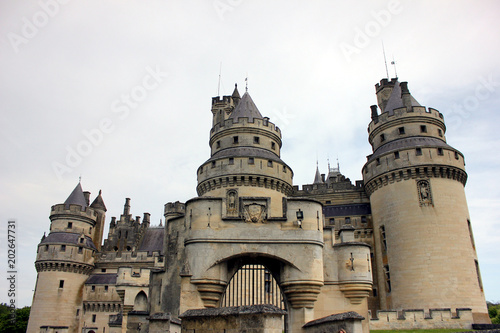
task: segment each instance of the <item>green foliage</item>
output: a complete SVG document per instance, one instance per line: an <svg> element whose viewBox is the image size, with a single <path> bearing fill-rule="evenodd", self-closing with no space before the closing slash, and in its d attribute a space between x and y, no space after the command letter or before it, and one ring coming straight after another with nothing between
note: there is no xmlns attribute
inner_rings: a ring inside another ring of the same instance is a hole
<svg viewBox="0 0 500 333"><path fill-rule="evenodd" d="M489 316L492 322L492 324L500 324L500 303L496 302L496 303L491 302L487 302Z"/></svg>
<svg viewBox="0 0 500 333"><path fill-rule="evenodd" d="M27 329L28 322L30 311L30 307L26 307L19 309L15 309L15 318L16 319L12 320L11 315L11 309L5 304L0 304L0 333L25 333Z"/></svg>

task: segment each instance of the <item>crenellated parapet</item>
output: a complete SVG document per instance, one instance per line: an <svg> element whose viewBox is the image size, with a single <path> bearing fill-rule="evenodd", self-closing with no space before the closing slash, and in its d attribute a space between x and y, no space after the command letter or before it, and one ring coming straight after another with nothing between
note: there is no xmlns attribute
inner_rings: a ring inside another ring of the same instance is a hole
<svg viewBox="0 0 500 333"><path fill-rule="evenodd" d="M399 311L393 310L378 310L374 317L370 319L370 330L406 330L431 329L443 329L460 328L466 330L472 329L473 317L471 308L457 308L453 313L449 307L448 308L432 309L427 310L421 309L404 309Z"/></svg>
<svg viewBox="0 0 500 333"><path fill-rule="evenodd" d="M236 132L239 128L244 126L254 132L265 131L269 133L277 136L277 139L281 140L281 130L274 123L270 122L268 117L264 117L263 119L253 118L251 119L247 117L242 117L235 119L231 118L226 120L222 123L218 123L212 128L210 133L211 137L211 143L217 136L220 132L234 129Z"/></svg>

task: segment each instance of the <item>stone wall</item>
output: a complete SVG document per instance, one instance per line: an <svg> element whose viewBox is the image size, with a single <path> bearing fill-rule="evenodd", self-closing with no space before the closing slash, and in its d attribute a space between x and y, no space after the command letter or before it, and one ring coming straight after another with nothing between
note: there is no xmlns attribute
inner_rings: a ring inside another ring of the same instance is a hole
<svg viewBox="0 0 500 333"><path fill-rule="evenodd" d="M392 330L425 329L471 329L473 321L472 310L468 308L457 308L456 313L452 313L451 309L430 309L429 313L425 313L423 309L405 310L400 312L388 310L377 311L377 318L370 319L370 330Z"/></svg>
<svg viewBox="0 0 500 333"><path fill-rule="evenodd" d="M201 309L188 310L180 316L182 319L182 332L189 333L221 333L219 332L232 333L244 332L251 333L281 333L283 330L283 316L287 312L271 305L255 305L253 306L229 307L223 308Z"/></svg>
<svg viewBox="0 0 500 333"><path fill-rule="evenodd" d="M339 332L343 331L349 333L363 333L362 322L365 318L357 313L352 311L348 312L332 315L309 322L303 326L304 332L309 333Z"/></svg>

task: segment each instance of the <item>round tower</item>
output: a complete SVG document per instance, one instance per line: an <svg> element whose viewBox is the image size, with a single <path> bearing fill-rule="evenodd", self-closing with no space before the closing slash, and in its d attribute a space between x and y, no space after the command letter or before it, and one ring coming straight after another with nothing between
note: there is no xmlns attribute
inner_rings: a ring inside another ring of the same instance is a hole
<svg viewBox="0 0 500 333"><path fill-rule="evenodd" d="M84 283L94 268L94 256L97 250L95 242L102 239L102 226L104 219L105 206L99 194L93 204L89 206L89 192L83 192L79 183L64 203L52 206L50 217L51 223L49 236L44 236L38 246L37 257L35 264L38 274L27 332L39 332L42 325L50 329L55 328L62 329L66 332L77 332L79 328Z"/></svg>
<svg viewBox="0 0 500 333"><path fill-rule="evenodd" d="M282 144L280 129L270 122L268 117L263 117L247 92L240 98L236 87L232 96L216 97L212 99L213 126L210 133L210 139L211 157L197 169L198 182L197 191L199 196L225 197L230 189L235 189L235 196L227 198L233 204L238 204L233 202L234 198L239 196L266 197L271 197L271 216L283 216L282 199L287 196L291 195L293 188L292 184L293 172L287 164L280 159L280 151Z"/></svg>
<svg viewBox="0 0 500 333"><path fill-rule="evenodd" d="M371 203L374 231L377 270L379 283L378 287L382 309L408 309L459 308L471 308L475 323L489 322L472 233L464 188L467 178L463 154L446 143L445 135L446 128L442 114L437 110L421 106L410 93L406 82L384 79L376 87L378 103L383 113L379 114L376 105L372 106L372 120L368 126L369 140L373 150L362 170L365 187Z"/></svg>

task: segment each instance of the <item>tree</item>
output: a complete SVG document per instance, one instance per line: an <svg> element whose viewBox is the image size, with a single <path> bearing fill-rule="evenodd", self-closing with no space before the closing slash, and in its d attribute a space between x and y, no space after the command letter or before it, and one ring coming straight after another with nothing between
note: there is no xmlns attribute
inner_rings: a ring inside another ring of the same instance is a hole
<svg viewBox="0 0 500 333"><path fill-rule="evenodd" d="M500 303L498 302L495 303L491 302L487 302L487 304L489 316L492 322L492 324L500 324Z"/></svg>
<svg viewBox="0 0 500 333"><path fill-rule="evenodd" d="M19 309L15 309L15 315L12 319L12 312L10 307L6 304L0 304L0 333L25 333L27 329L30 311L30 307L26 307Z"/></svg>

